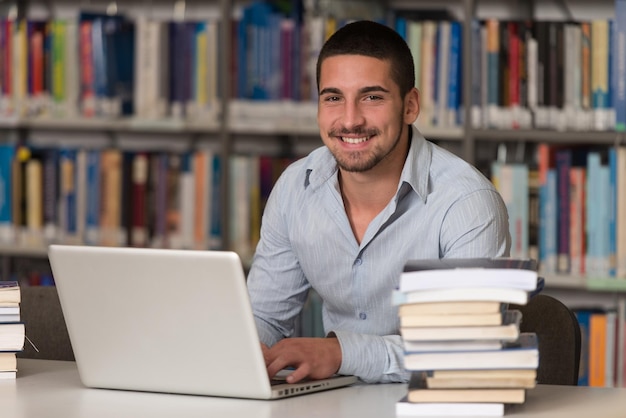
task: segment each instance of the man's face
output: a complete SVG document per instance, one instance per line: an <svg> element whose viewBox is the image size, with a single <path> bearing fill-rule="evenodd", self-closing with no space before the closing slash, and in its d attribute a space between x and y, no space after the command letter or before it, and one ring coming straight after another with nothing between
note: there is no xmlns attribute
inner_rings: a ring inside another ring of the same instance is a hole
<svg viewBox="0 0 626 418"><path fill-rule="evenodd" d="M370 170L383 161L400 159L402 165L405 157L405 147L397 147L399 142L408 140L406 125L414 122L405 112L404 100L396 83L391 78L391 62L361 55L340 55L327 58L322 62L320 72L318 114L318 123L322 140L335 157L339 166L344 170L352 172L364 172Z"/></svg>

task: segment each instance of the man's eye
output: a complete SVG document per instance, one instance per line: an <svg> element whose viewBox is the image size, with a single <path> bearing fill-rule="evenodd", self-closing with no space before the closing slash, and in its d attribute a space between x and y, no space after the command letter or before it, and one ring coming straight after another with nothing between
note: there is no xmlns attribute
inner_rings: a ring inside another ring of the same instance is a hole
<svg viewBox="0 0 626 418"><path fill-rule="evenodd" d="M366 100L373 101L381 100L382 98L382 97L374 95L369 95L365 97Z"/></svg>
<svg viewBox="0 0 626 418"><path fill-rule="evenodd" d="M337 96L327 96L324 100L324 101L329 102L335 102L341 99Z"/></svg>

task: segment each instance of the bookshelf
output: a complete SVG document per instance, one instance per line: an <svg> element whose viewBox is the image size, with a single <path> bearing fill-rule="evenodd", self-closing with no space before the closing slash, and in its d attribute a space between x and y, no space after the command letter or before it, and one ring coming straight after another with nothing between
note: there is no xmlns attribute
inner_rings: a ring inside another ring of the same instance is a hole
<svg viewBox="0 0 626 418"><path fill-rule="evenodd" d="M234 86L238 78L232 67L238 37L233 36L234 22L241 18L252 1L214 0L132 0L128 1L92 0L16 0L0 4L0 17L11 16L30 19L75 18L81 9L104 12L113 8L135 22L141 17L162 21L189 20L213 20L218 22L219 52L215 70L218 74L216 112L205 118L142 118L133 116L118 118L86 118L79 115L65 118L20 116L0 116L0 143L70 144L87 143L98 147L117 146L133 150L147 149L180 152L189 149L209 148L223 159L220 184L220 224L224 227L220 248L232 249L236 247L228 228L234 217L233 203L227 198L234 185L230 157L239 154L303 155L320 144L317 133L315 102L310 100L289 100L251 101L235 95ZM452 18L462 23L461 94L464 104L461 121L451 126L440 126L417 123L425 137L447 146L489 175L491 162L497 158L500 149L507 149L512 157L508 162L530 163L535 148L542 143L564 146L596 145L608 149L626 142L626 133L613 130L588 130L531 128L507 129L487 127L473 123L473 109L468 105L476 95L473 85L477 56L469 53L476 44L472 26L474 20L484 21L488 19L508 20L583 21L612 18L615 12L614 0L601 0L591 4L583 0L537 0L533 1L459 0L436 1L432 0L340 0L305 1L321 14L341 11L362 17L382 17L391 23L389 10L394 10L398 16L415 16L415 11L429 12L445 10ZM601 276L591 278L566 275L553 275L547 278L548 291L566 292L565 298L572 296L574 305L586 297L605 306L616 306L626 301L624 281ZM45 248L3 243L0 247L3 277L11 270L9 259L24 257L46 258Z"/></svg>

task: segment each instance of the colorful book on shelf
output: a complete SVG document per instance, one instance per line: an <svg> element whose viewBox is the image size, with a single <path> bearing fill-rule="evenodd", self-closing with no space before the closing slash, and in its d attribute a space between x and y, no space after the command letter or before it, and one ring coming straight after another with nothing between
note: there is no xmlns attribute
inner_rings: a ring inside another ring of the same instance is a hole
<svg viewBox="0 0 626 418"><path fill-rule="evenodd" d="M58 168L59 156L59 150L51 147L44 150L43 155L43 214L44 236L47 242L53 242L57 237L58 202L57 202L59 190L59 172Z"/></svg>
<svg viewBox="0 0 626 418"><path fill-rule="evenodd" d="M537 369L497 369L495 370L436 370L427 374L426 379L426 387L431 388L439 389L454 388L521 388L530 389L536 386Z"/></svg>
<svg viewBox="0 0 626 418"><path fill-rule="evenodd" d="M521 193L518 191L529 190L528 180L529 176L527 164L507 164L495 162L492 165L492 180L500 194L507 208L509 215L509 219L511 239L511 244L510 255L514 258L528 258L528 253L529 208L528 199L528 193Z"/></svg>
<svg viewBox="0 0 626 418"><path fill-rule="evenodd" d="M468 259L439 259L411 260L407 261L401 274L399 290L404 292L442 288L469 287L500 287L521 289L530 291L537 288L538 277L537 270L538 266L536 260L528 259L500 258L470 258Z"/></svg>
<svg viewBox="0 0 626 418"><path fill-rule="evenodd" d="M618 181L618 160L616 147L612 147L608 149L609 157L609 179L608 186L609 200L607 201L608 213L608 271L610 277L616 277L617 259L616 261L617 253L617 216L616 211L617 207Z"/></svg>
<svg viewBox="0 0 626 418"><path fill-rule="evenodd" d="M12 189L12 168L15 152L15 146L11 144L0 144L0 242L12 242L13 230L12 198L13 194Z"/></svg>
<svg viewBox="0 0 626 418"><path fill-rule="evenodd" d="M541 143L537 145L537 157L539 181L539 261L541 265L542 274L556 273L557 269L557 211L556 207L557 201L557 187L556 172L554 166L554 151L553 147L545 143Z"/></svg>
<svg viewBox="0 0 626 418"><path fill-rule="evenodd" d="M130 245L137 247L145 247L148 243L147 206L150 202L147 202L147 195L149 168L148 155L144 152L137 152L132 156L131 197L131 224Z"/></svg>
<svg viewBox="0 0 626 418"><path fill-rule="evenodd" d="M616 38L612 45L613 49L613 59L614 67L612 83L613 85L613 105L616 114L615 131L626 132L626 50L623 46L626 41L626 0L615 0L615 6L614 33Z"/></svg>
<svg viewBox="0 0 626 418"><path fill-rule="evenodd" d="M442 327L400 327L400 334L405 341L469 341L482 340L515 341L519 338L520 334L519 326L522 318L521 312L516 310L510 310L505 313L502 325L474 326L464 326L454 327L450 326Z"/></svg>
<svg viewBox="0 0 626 418"><path fill-rule="evenodd" d="M589 345L588 350L588 367L589 377L588 382L589 386L598 387L605 387L606 383L606 364L608 360L606 356L607 336L607 313L603 311L590 313L589 321L589 338L587 341Z"/></svg>
<svg viewBox="0 0 626 418"><path fill-rule="evenodd" d="M408 387L407 399L409 402L420 403L444 402L447 403L491 403L520 404L525 401L525 394L526 390L523 388L502 388L498 387L486 388L447 388L441 389L429 387L427 384L426 373L421 373L413 372Z"/></svg>
<svg viewBox="0 0 626 418"><path fill-rule="evenodd" d="M608 109L610 107L609 98L609 31L609 21L605 19L594 19L591 23L591 49L592 53L591 66L591 80L592 106L594 117L594 128L597 130L605 130L609 128Z"/></svg>
<svg viewBox="0 0 626 418"><path fill-rule="evenodd" d="M457 403L443 402L421 403L410 402L407 395L401 399L396 403L395 410L397 417L415 417L419 416L428 417L452 417L456 416L461 417L499 417L504 416L505 411L505 407L503 403Z"/></svg>
<svg viewBox="0 0 626 418"><path fill-rule="evenodd" d="M585 255L586 251L585 216L585 198L586 190L585 186L586 178L586 168L579 166L570 168L570 274L574 275L581 276L586 274Z"/></svg>
<svg viewBox="0 0 626 418"><path fill-rule="evenodd" d="M557 260L557 272L567 274L570 272L570 175L569 173L572 166L572 150L568 148L555 150L555 160L557 176L557 185L558 203L557 207L558 219Z"/></svg>
<svg viewBox="0 0 626 418"><path fill-rule="evenodd" d="M521 333L519 339L506 345L502 349L487 351L445 352L430 352L404 353L404 365L407 370L418 371L443 370L504 369L537 369L539 360L537 337L535 333Z"/></svg>

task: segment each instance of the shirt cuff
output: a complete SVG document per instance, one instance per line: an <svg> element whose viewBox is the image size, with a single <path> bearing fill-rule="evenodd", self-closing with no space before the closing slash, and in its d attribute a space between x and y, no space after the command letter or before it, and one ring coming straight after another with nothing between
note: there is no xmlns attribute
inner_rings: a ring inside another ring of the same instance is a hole
<svg viewBox="0 0 626 418"><path fill-rule="evenodd" d="M381 381L383 374L389 367L389 361L386 348L382 337L353 333L345 331L330 332L328 336L335 336L339 341L342 353L342 361L338 373L342 375L354 375L366 382L376 382Z"/></svg>

